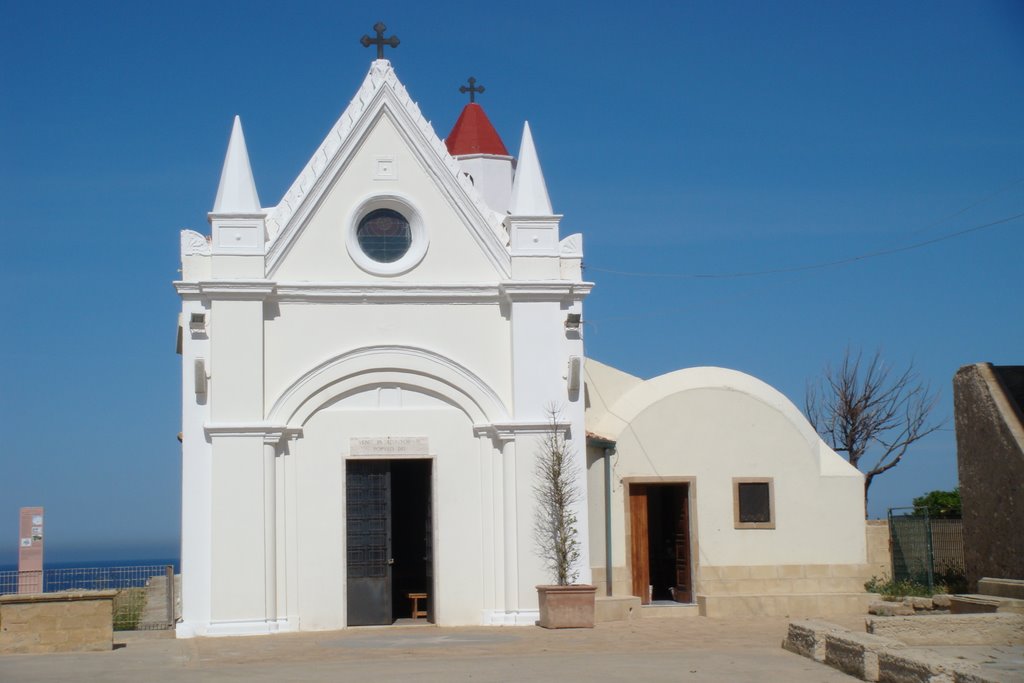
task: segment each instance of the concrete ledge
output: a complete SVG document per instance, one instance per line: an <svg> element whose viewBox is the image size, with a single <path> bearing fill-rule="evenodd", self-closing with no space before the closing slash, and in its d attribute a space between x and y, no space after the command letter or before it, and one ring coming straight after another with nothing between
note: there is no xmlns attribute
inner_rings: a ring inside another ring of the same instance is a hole
<svg viewBox="0 0 1024 683"><path fill-rule="evenodd" d="M1024 644L1024 615L1010 614L959 614L955 615L942 615L874 617L867 620L867 631L872 634L894 638L908 645L961 645Z"/></svg>
<svg viewBox="0 0 1024 683"><path fill-rule="evenodd" d="M907 648L901 640L879 635L851 631L840 626L819 620L790 622L787 637L781 647L792 652L826 664L863 680L882 683L1006 683L1017 678L1008 678L1000 671L983 673L976 663L970 663L942 656L933 649ZM924 622L940 621L948 615L919 616L908 619ZM983 617L997 615L977 615Z"/></svg>
<svg viewBox="0 0 1024 683"><path fill-rule="evenodd" d="M789 623L787 636L782 644L783 648L819 662L824 662L826 654L826 636L830 633L845 631L842 627L832 623L818 620L804 620Z"/></svg>
<svg viewBox="0 0 1024 683"><path fill-rule="evenodd" d="M23 594L0 596L0 653L39 653L112 650L113 644L113 600L118 590L101 591L73 591L57 593Z"/></svg>
<svg viewBox="0 0 1024 683"><path fill-rule="evenodd" d="M980 594L1019 600L1024 600L1024 580L1005 579L993 578L981 578L978 584L978 591Z"/></svg>
<svg viewBox="0 0 1024 683"><path fill-rule="evenodd" d="M845 631L827 633L825 637L825 663L846 673L868 681L879 681L879 650L887 648L900 648L903 644L893 639L875 635Z"/></svg>
<svg viewBox="0 0 1024 683"><path fill-rule="evenodd" d="M597 596L595 602L595 622L600 623L605 622L629 620L642 617L640 597L630 596Z"/></svg>
<svg viewBox="0 0 1024 683"><path fill-rule="evenodd" d="M994 612L1024 615L1024 600L996 596L976 594L950 596L950 611L954 614L994 613Z"/></svg>
<svg viewBox="0 0 1024 683"><path fill-rule="evenodd" d="M677 603L669 605L661 605L655 604L642 606L640 612L645 619L650 618L687 618L700 616L700 611L696 604Z"/></svg>

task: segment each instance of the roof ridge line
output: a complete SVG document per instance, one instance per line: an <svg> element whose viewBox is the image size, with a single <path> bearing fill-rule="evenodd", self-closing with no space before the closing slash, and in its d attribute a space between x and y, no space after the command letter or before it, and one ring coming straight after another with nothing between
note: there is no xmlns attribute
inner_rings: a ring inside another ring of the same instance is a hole
<svg viewBox="0 0 1024 683"><path fill-rule="evenodd" d="M447 149L397 76L389 60L373 60L369 71L347 107L332 127L276 207L269 214L266 221L269 240L274 241L281 234L305 197L342 146L344 142L377 94L383 87L389 86L399 102L405 109L426 139L498 237L507 244L508 238L503 225L504 217L491 209L485 202L479 192L463 174L456 160L449 154Z"/></svg>

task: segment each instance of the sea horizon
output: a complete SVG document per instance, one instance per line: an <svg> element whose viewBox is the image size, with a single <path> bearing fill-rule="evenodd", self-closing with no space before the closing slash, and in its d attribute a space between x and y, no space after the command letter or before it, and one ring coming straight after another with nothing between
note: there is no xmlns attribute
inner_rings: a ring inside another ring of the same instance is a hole
<svg viewBox="0 0 1024 683"><path fill-rule="evenodd" d="M180 557L144 557L104 559L72 559L61 561L47 561L44 557L43 570L93 568L130 567L160 565L173 565L176 573L180 571ZM18 571L17 561L0 563L0 571Z"/></svg>

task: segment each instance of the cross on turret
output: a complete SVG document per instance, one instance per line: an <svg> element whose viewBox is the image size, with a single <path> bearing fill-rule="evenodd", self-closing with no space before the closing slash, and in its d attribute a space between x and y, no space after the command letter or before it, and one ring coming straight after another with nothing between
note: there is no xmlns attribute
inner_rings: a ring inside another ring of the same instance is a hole
<svg viewBox="0 0 1024 683"><path fill-rule="evenodd" d="M485 90L484 86L476 87L476 79L473 77L469 77L468 80L469 86L462 85L459 89L461 93L469 93L471 103L475 102L475 93L483 93Z"/></svg>
<svg viewBox="0 0 1024 683"><path fill-rule="evenodd" d="M401 41L396 35L389 38L384 38L384 33L386 29L386 25L382 22L377 22L373 28L376 33L376 37L371 39L368 35L364 35L360 40L361 44L365 47L372 45L376 45L377 49L377 59L384 59L384 46L386 45L396 49Z"/></svg>

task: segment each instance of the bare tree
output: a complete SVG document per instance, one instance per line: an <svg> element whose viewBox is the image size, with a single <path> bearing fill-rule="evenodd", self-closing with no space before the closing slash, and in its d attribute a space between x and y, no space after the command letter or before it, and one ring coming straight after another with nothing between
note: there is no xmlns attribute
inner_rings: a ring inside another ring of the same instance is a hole
<svg viewBox="0 0 1024 683"><path fill-rule="evenodd" d="M827 366L819 380L808 383L805 401L805 411L810 422L821 436L836 452L844 452L850 463L865 474L865 505L873 478L899 465L910 445L942 427L943 421L930 421L929 417L937 401L937 396L915 371L912 364L900 374L883 362L878 350L865 362L860 351L854 355L848 348L839 367Z"/></svg>
<svg viewBox="0 0 1024 683"><path fill-rule="evenodd" d="M547 409L550 427L542 439L535 466L536 477L534 491L537 503L534 531L535 545L557 585L568 585L576 581L578 574L576 567L580 557L580 544L574 508L581 498L581 491L578 484L578 469L566 442L562 427L559 423L560 412L557 407L552 406Z"/></svg>

